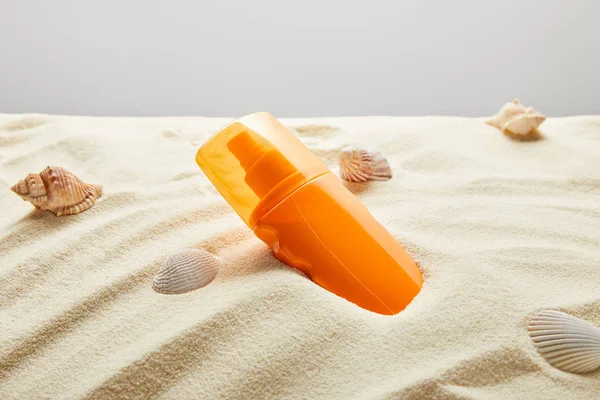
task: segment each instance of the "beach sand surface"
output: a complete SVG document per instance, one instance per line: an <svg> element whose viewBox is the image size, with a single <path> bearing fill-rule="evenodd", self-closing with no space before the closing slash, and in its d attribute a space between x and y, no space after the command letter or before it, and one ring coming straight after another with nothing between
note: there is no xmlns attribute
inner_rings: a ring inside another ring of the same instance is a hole
<svg viewBox="0 0 600 400"><path fill-rule="evenodd" d="M283 123L338 174L337 155L344 146L357 145L381 149L388 158L395 177L385 182L347 185L419 263L426 281L421 292L403 312L392 317L371 313L325 290L277 260L223 200L193 160L198 147L229 120L222 118L105 118L0 114L0 397L4 399L511 399L592 399L600 395L600 371L583 376L553 369L536 351L525 330L529 318L541 309L561 310L600 326L600 116L550 118L540 126L540 140L523 142L508 137L479 118L439 117L375 117L282 119ZM36 209L8 190L15 182L50 165L64 167L87 182L104 185L104 196L87 212L62 218ZM202 289L179 295L163 295L152 290L152 280L169 254L188 247L205 249L219 256L223 265L214 281Z"/></svg>

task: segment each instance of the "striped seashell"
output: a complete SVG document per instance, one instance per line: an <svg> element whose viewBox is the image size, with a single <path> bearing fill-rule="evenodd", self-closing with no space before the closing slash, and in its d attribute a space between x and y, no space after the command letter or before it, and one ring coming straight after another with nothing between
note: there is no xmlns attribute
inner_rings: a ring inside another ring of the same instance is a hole
<svg viewBox="0 0 600 400"><path fill-rule="evenodd" d="M497 114L486 121L486 123L499 129L504 132L508 132L516 135L525 136L533 133L540 124L545 121L546 117L531 107L526 107L520 103L519 99L516 99L512 102L506 103Z"/></svg>
<svg viewBox="0 0 600 400"><path fill-rule="evenodd" d="M379 150L371 149L364 149L356 147L347 147L341 150L339 157L339 165L341 178L347 181L354 182L365 182L370 180L381 181L390 179L392 176L391 168L386 158Z"/></svg>
<svg viewBox="0 0 600 400"><path fill-rule="evenodd" d="M18 182L10 189L24 200L30 202L38 209L51 211L58 216L77 214L86 210L93 206L96 200L102 196L102 186L89 184L85 183L71 173L60 167L48 167L38 174L30 174L24 179Z"/></svg>
<svg viewBox="0 0 600 400"><path fill-rule="evenodd" d="M177 253L170 255L165 261L158 274L154 277L152 287L157 292L165 294L179 294L194 290L205 286L211 282L217 274L219 267L219 261L217 257L203 250L195 249L185 249Z"/></svg>
<svg viewBox="0 0 600 400"><path fill-rule="evenodd" d="M535 315L530 321L528 327L529 334L539 353L553 366L565 371L575 373L587 373L600 368L600 329L583 320L562 312L550 310L544 310Z"/></svg>

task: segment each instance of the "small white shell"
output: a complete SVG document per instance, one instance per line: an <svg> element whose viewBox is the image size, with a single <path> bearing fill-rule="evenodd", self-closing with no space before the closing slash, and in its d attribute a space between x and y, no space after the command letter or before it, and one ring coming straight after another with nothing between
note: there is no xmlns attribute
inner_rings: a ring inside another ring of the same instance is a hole
<svg viewBox="0 0 600 400"><path fill-rule="evenodd" d="M219 267L219 261L217 257L205 251L197 249L185 249L177 253L170 255L165 261L158 274L154 277L152 286L155 291L165 294L178 294L183 293L203 287L210 283L217 274Z"/></svg>
<svg viewBox="0 0 600 400"><path fill-rule="evenodd" d="M508 132L520 136L525 136L533 133L540 124L545 121L546 117L531 107L525 107L517 98L511 102L505 104L498 113L486 121L486 123L499 129L504 132Z"/></svg>
<svg viewBox="0 0 600 400"><path fill-rule="evenodd" d="M379 150L373 149L364 149L356 147L347 147L341 150L339 157L339 161L340 175L342 179L352 182L365 182L371 180L376 180L381 181L390 179L392 176L391 168L386 158Z"/></svg>
<svg viewBox="0 0 600 400"><path fill-rule="evenodd" d="M568 372L577 373L587 373L600 368L600 329L585 321L565 313L551 310L544 310L535 315L529 323L528 328L529 334L539 353L553 366Z"/></svg>

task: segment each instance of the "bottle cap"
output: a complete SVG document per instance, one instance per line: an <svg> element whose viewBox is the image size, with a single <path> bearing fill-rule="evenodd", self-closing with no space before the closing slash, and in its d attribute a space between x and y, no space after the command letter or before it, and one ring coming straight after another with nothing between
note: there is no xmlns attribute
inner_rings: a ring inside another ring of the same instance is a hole
<svg viewBox="0 0 600 400"><path fill-rule="evenodd" d="M330 171L303 143L269 113L263 112L248 115L232 122L224 127L201 146L196 155L196 161L200 167L219 192L251 229L259 219L293 191L304 184Z"/></svg>

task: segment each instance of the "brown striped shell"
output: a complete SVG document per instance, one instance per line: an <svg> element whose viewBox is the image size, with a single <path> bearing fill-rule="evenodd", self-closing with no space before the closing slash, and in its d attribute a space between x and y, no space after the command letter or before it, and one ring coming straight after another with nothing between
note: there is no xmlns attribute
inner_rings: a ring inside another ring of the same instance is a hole
<svg viewBox="0 0 600 400"><path fill-rule="evenodd" d="M37 208L50 211L59 216L77 214L84 211L93 206L96 200L102 196L102 186L85 183L71 173L60 167L51 167L49 166L38 174L30 174L24 179L18 182L10 189L25 200L30 202Z"/></svg>
<svg viewBox="0 0 600 400"><path fill-rule="evenodd" d="M357 147L346 147L340 151L339 158L340 177L346 181L355 182L364 182L373 180L380 181L391 179L392 175L392 170L387 160L380 150L372 149L365 149Z"/></svg>

